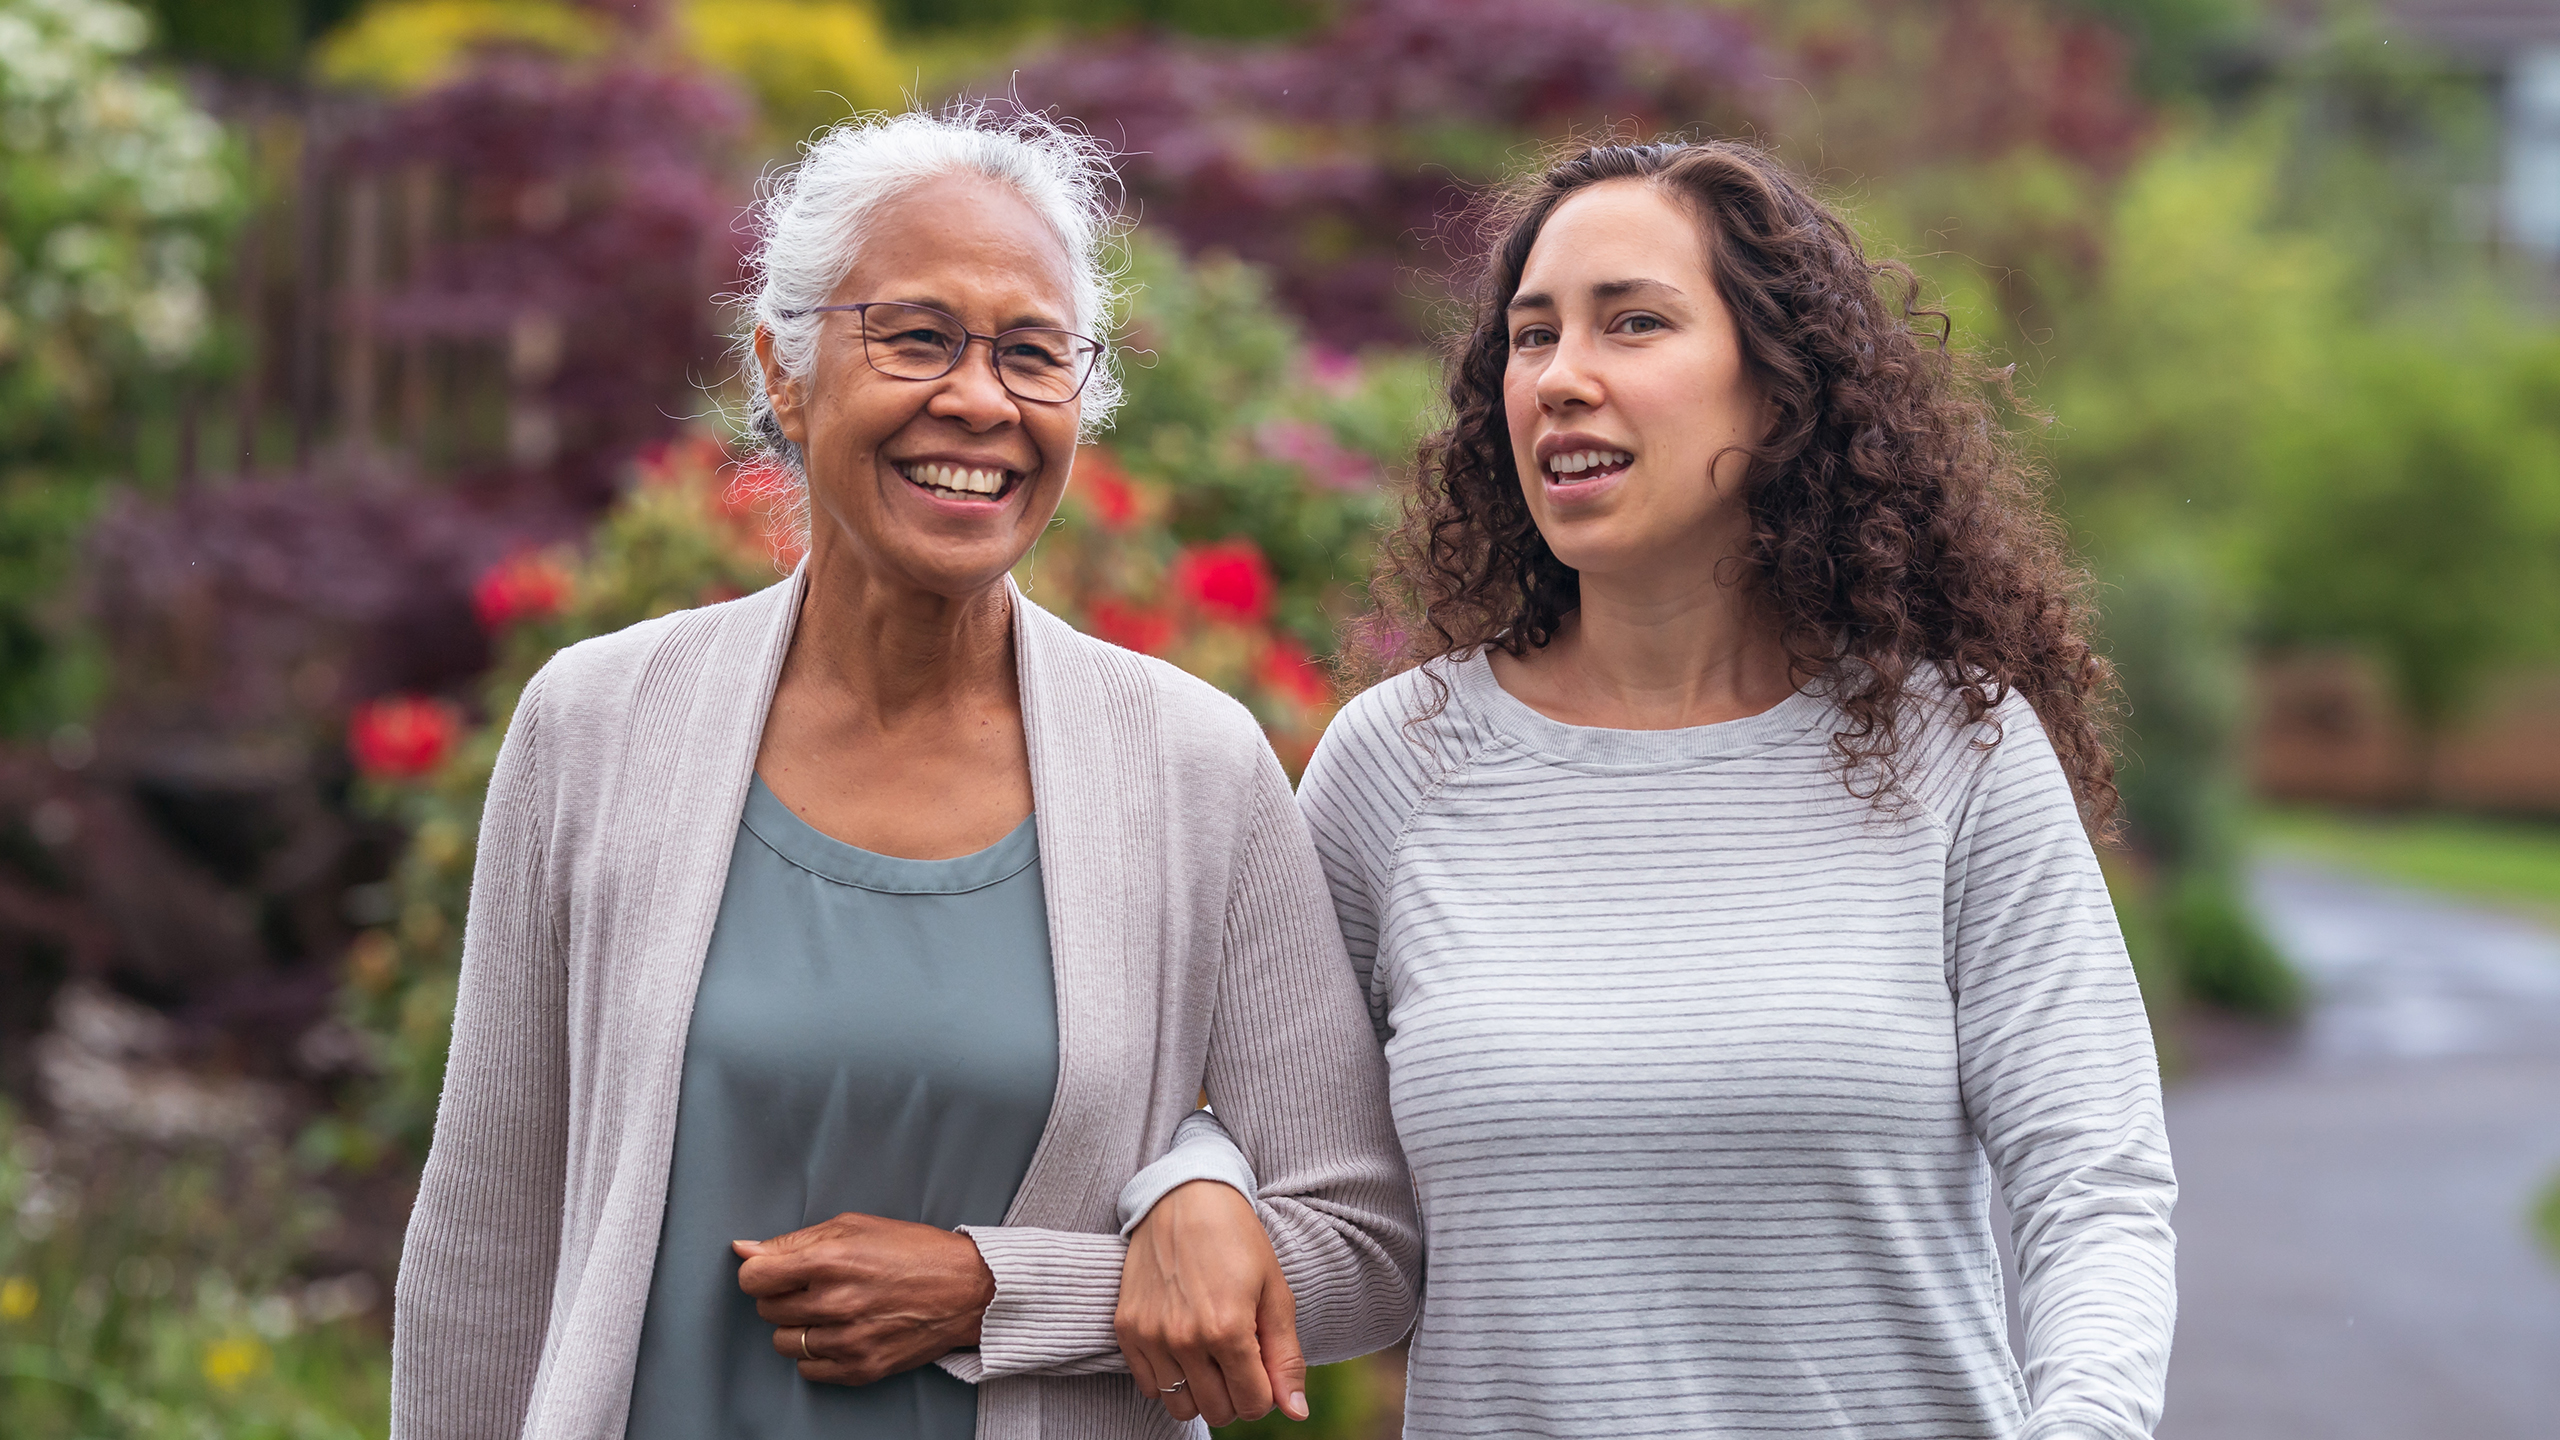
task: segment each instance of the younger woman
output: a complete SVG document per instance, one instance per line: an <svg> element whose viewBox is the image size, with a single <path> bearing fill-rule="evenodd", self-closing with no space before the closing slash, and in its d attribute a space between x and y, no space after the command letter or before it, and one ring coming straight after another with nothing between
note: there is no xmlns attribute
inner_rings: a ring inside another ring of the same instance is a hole
<svg viewBox="0 0 2560 1440"><path fill-rule="evenodd" d="M1426 1292L1410 1356L1408 1435L2145 1437L2158 1417L2174 1312L2171 1173L2150 1034L2087 831L2114 801L2100 713L2107 684L2057 531L1959 359L1915 326L1907 272L1866 259L1851 231L1762 153L1727 143L1593 148L1551 168L1518 197L1448 383L1454 423L1428 443L1394 571L1410 601L1401 672L1351 703L1317 749L1300 791L1389 1069L1391 1106L1424 1212ZM1243 1305L1178 1283L1214 1254L1263 1244L1196 1175L1216 1122L1195 1116L1185 1146L1131 1183L1124 1215L1167 1193L1135 1232L1122 1315L1192 1308L1212 1334ZM2026 1351L2013 1364L1987 1201L1995 1183L2015 1221ZM1139 1342L1131 1363L1162 1387L1208 1358Z"/></svg>

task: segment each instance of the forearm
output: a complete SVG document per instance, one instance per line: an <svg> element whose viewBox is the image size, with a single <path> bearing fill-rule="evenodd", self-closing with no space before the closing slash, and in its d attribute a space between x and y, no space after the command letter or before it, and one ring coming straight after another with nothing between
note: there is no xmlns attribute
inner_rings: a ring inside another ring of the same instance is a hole
<svg viewBox="0 0 2560 1440"><path fill-rule="evenodd" d="M970 1383L1016 1375L1079 1375L1127 1371L1113 1325L1127 1243L1118 1235L1006 1226L961 1228L974 1241L995 1281L995 1295L981 1319L978 1348L953 1352L936 1362L946 1371Z"/></svg>

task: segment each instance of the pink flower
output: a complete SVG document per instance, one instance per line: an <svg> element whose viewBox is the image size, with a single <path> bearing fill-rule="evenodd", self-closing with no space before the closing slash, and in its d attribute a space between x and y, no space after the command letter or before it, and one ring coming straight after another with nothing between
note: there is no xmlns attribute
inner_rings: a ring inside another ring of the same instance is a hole
<svg viewBox="0 0 2560 1440"><path fill-rule="evenodd" d="M1176 591L1211 619L1242 624L1257 624L1267 618L1277 597L1277 584L1263 555L1250 539L1239 537L1207 545L1186 547L1177 558L1171 572Z"/></svg>
<svg viewBox="0 0 2560 1440"><path fill-rule="evenodd" d="M459 713L448 702L414 695L385 696L357 707L348 720L348 746L360 771L372 779L409 780L435 771L451 753L460 738L462 723Z"/></svg>
<svg viewBox="0 0 2560 1440"><path fill-rule="evenodd" d="M1367 456L1338 445L1328 427L1302 420L1278 419L1265 422L1255 430L1256 445L1265 456L1297 466L1311 482L1325 489L1352 491L1366 489L1375 483L1375 467Z"/></svg>

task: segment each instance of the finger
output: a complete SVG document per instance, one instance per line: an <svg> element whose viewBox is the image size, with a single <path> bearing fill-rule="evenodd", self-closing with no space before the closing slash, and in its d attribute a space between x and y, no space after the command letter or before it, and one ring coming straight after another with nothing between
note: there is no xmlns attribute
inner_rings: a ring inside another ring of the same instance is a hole
<svg viewBox="0 0 2560 1440"><path fill-rule="evenodd" d="M767 1249L741 1262L738 1273L738 1285L748 1294L762 1297L805 1288L818 1267L812 1257L802 1253L780 1252Z"/></svg>
<svg viewBox="0 0 2560 1440"><path fill-rule="evenodd" d="M1224 1392L1238 1419L1253 1420L1270 1413L1275 1398L1254 1328L1240 1325L1233 1333L1219 1336L1213 1345L1212 1354Z"/></svg>
<svg viewBox="0 0 2560 1440"><path fill-rule="evenodd" d="M822 1328L829 1324L842 1322L852 1317L830 1312L813 1291L802 1289L783 1292L758 1299L756 1309L759 1319L774 1327L809 1326Z"/></svg>
<svg viewBox="0 0 2560 1440"><path fill-rule="evenodd" d="M1142 1357L1148 1376L1142 1383L1148 1396L1163 1405L1170 1417L1179 1423L1186 1423L1200 1413L1187 1384L1168 1393L1167 1388L1185 1380L1178 1363L1167 1349L1142 1347L1133 1353ZM1137 1374L1137 1366L1133 1364L1133 1375Z"/></svg>
<svg viewBox="0 0 2560 1440"><path fill-rule="evenodd" d="M1294 1296L1285 1282L1275 1274L1264 1292L1257 1320L1260 1353L1272 1394L1280 1408L1293 1420L1305 1420L1310 1413L1306 1393L1306 1363L1296 1330Z"/></svg>
<svg viewBox="0 0 2560 1440"><path fill-rule="evenodd" d="M1189 1382L1187 1390L1201 1417L1214 1427L1234 1422L1237 1413L1216 1357L1205 1346L1190 1348L1177 1346L1173 1352L1173 1359L1181 1374Z"/></svg>

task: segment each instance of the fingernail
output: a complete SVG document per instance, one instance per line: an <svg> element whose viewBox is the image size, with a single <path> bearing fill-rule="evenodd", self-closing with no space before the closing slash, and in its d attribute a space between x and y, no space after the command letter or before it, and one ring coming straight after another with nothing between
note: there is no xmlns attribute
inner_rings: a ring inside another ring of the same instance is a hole
<svg viewBox="0 0 2560 1440"><path fill-rule="evenodd" d="M1289 1398L1288 1407L1293 1418L1300 1420L1308 1418L1310 1412L1304 1392L1292 1392Z"/></svg>

